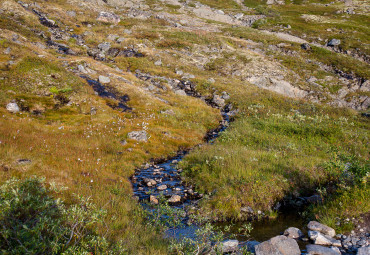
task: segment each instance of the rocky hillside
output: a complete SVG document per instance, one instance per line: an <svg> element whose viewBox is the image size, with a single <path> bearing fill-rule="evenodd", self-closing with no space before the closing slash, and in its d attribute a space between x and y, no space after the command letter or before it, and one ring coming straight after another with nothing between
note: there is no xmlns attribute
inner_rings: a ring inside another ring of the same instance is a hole
<svg viewBox="0 0 370 255"><path fill-rule="evenodd" d="M25 179L33 176L44 177L56 187L66 187L67 191L54 193L68 205L76 205L75 194L91 199L92 203L105 211L103 222L87 227L98 236L103 236L108 244L81 245L79 252L107 253L106 246L114 254L167 254L172 250L156 227L149 225L133 194L130 178L137 169L149 162L157 162L195 147L178 166L183 169L181 178L205 195L194 213L213 221L229 219L243 220L260 215L272 215L287 200L296 201L303 197L320 196L320 203L311 206L306 213L341 231L350 231L356 226L343 220L349 217L360 218L369 213L369 189L366 185L369 170L370 44L370 2L366 0L166 0L66 0L32 1L0 0L0 174L2 183L14 177ZM217 128L222 120L220 110L230 118L229 128L214 142L201 146L208 132ZM41 248L34 254L47 252ZM0 244L0 250L10 249Z"/></svg>

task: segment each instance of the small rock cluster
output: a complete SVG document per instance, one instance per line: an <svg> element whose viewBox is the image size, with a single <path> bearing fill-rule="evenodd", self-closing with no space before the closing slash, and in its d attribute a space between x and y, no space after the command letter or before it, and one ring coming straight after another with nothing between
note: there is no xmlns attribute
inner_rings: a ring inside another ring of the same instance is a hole
<svg viewBox="0 0 370 255"><path fill-rule="evenodd" d="M162 197L171 205L178 205L191 200L195 200L201 198L203 195L193 191L192 186L187 186L182 180L179 174L180 171L174 167L174 163L184 155L181 155L176 158L160 164L148 164L142 169L138 171L131 179L133 186L135 195L139 201L148 201L152 204L159 204L159 198ZM130 139L143 139L147 137L139 131L135 131L128 134Z"/></svg>

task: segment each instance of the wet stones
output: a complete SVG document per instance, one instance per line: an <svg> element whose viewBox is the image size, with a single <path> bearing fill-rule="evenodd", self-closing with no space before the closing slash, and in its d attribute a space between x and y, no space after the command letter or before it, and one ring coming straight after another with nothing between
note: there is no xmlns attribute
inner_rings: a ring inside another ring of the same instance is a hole
<svg viewBox="0 0 370 255"><path fill-rule="evenodd" d="M167 189L168 188L167 185L161 185L157 187L157 191L158 190L162 191Z"/></svg>
<svg viewBox="0 0 370 255"><path fill-rule="evenodd" d="M154 179L150 179L144 178L143 180L146 186L151 187L156 185L157 183Z"/></svg>
<svg viewBox="0 0 370 255"><path fill-rule="evenodd" d="M159 202L157 198L153 195L150 195L150 199L149 200L151 204L157 205Z"/></svg>
<svg viewBox="0 0 370 255"><path fill-rule="evenodd" d="M182 198L181 197L180 195L172 195L168 200L169 203L171 204L175 204L180 203Z"/></svg>

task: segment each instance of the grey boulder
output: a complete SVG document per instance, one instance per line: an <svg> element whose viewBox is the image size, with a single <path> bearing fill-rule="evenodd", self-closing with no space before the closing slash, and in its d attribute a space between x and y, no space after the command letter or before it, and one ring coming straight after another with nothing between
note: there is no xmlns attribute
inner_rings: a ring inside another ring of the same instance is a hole
<svg viewBox="0 0 370 255"><path fill-rule="evenodd" d="M322 245L332 245L340 247L341 246L341 242L329 236L324 235L321 233L317 231L313 231L311 229L308 233L309 238L314 241L315 244Z"/></svg>
<svg viewBox="0 0 370 255"><path fill-rule="evenodd" d="M290 227L284 231L284 235L290 238L296 239L302 237L303 235L302 231L299 229L294 227Z"/></svg>
<svg viewBox="0 0 370 255"><path fill-rule="evenodd" d="M309 230L316 231L320 232L330 237L334 237L335 235L335 230L332 228L320 223L316 221L310 221L307 226Z"/></svg>
<svg viewBox="0 0 370 255"><path fill-rule="evenodd" d="M280 235L270 239L270 240L263 242L260 244L255 246L255 249L256 255L300 255L301 253L299 247L297 243L294 239L284 236Z"/></svg>

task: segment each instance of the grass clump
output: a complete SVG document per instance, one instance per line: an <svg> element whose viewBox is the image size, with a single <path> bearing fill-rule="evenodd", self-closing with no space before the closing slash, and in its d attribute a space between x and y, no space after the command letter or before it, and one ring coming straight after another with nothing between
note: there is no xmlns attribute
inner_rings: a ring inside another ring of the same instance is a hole
<svg viewBox="0 0 370 255"><path fill-rule="evenodd" d="M330 173L333 173L333 181L337 186L334 192L332 192L325 197L323 205L318 205L311 208L311 212L315 218L339 231L347 231L351 230L353 226L351 221L346 221L347 218L357 217L370 211L370 206L368 202L368 198L370 195L370 191L368 183L370 171L370 164L369 160L360 160L357 156L345 154L340 154L334 151L332 159L331 159L323 164L323 168ZM324 187L324 195L327 193Z"/></svg>

